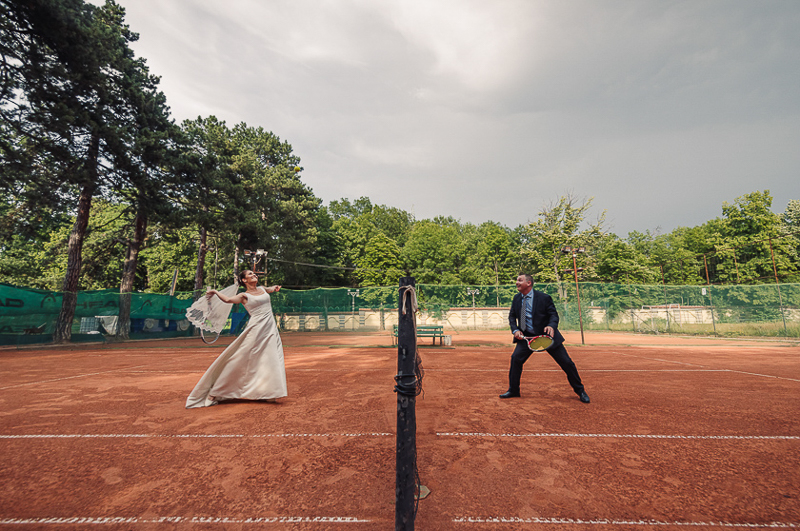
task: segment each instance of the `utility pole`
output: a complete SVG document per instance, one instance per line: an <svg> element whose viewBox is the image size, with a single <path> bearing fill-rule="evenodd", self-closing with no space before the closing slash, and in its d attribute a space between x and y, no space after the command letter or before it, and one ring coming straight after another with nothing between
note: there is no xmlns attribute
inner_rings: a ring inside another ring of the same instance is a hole
<svg viewBox="0 0 800 531"><path fill-rule="evenodd" d="M585 253L585 247L580 247L574 248L570 246L565 246L560 250L564 254L571 254L573 261L573 268L565 270L567 272L573 272L576 286L578 309L582 344L585 344L584 335L584 329L582 319L582 315L578 277L577 275L578 271L583 271L583 268L578 268L577 266L576 257L577 253Z"/></svg>

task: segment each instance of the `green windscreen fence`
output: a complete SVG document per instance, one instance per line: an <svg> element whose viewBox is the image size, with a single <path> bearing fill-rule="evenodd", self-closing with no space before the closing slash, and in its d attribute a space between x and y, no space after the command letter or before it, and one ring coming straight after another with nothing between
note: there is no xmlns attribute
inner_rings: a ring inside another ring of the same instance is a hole
<svg viewBox="0 0 800 531"><path fill-rule="evenodd" d="M62 304L62 294L58 292L16 287L0 284L0 344L38 343L51 341L53 332ZM192 333L184 317L186 309L192 304L191 294L177 294L173 296L164 294L132 293L131 298L131 330L134 336L140 333L160 333L165 337L172 335L186 335ZM74 341L102 340L103 336L115 332L120 304L120 293L115 290L94 290L78 292L72 331Z"/></svg>
<svg viewBox="0 0 800 531"><path fill-rule="evenodd" d="M552 295L561 318L560 328L567 330L623 330L650 333L692 333L716 335L800 336L800 284L718 285L651 285L566 282L534 285L536 289ZM322 288L306 290L283 289L272 296L273 309L282 324L288 316L315 316L318 322L334 322L337 315L350 315L367 310L397 311L398 286L352 288ZM62 303L61 293L0 284L0 345L50 342ZM478 312L508 308L517 291L514 285L470 286L449 286L421 284L416 286L419 308L431 319L451 324L453 312ZM184 318L186 310L193 302L193 293L188 292L175 294L131 293L131 338L191 336L194 328ZM121 294L115 290L79 291L72 329L72 341L100 341L116 332ZM248 319L244 308L238 306L233 308L225 333L236 333Z"/></svg>

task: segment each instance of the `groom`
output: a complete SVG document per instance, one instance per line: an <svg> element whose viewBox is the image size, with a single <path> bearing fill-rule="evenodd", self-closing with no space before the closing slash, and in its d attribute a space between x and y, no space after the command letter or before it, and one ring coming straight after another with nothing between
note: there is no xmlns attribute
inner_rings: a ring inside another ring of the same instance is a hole
<svg viewBox="0 0 800 531"><path fill-rule="evenodd" d="M509 315L509 322L516 346L511 358L508 390L499 396L502 399L520 396L520 381L523 366L532 353L523 337L530 337L544 334L550 336L555 343L546 350L566 374L570 385L583 403L589 403L590 399L585 391L576 367L563 345L564 339L558 329L559 316L551 297L545 293L532 289L533 280L531 275L521 273L516 280L516 286L519 292L513 299Z"/></svg>

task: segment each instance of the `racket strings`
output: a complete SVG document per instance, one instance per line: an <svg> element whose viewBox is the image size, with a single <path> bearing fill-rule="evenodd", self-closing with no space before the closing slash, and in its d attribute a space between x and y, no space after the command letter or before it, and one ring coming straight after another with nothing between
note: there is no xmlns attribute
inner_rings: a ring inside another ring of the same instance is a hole
<svg viewBox="0 0 800 531"><path fill-rule="evenodd" d="M545 350L550 347L553 343L553 339L550 337L545 335L545 336L526 337L525 339L527 343L530 350L535 351L541 351Z"/></svg>

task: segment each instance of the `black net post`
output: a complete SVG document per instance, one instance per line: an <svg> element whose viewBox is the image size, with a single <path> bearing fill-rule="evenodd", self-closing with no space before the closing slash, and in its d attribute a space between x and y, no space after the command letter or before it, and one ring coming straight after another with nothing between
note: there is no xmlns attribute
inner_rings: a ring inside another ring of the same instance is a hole
<svg viewBox="0 0 800 531"><path fill-rule="evenodd" d="M399 280L398 361L395 391L397 392L397 429L396 452L396 491L395 530L413 530L415 517L416 471L416 425L415 404L416 392L408 390L416 388L416 344L415 315L412 304L415 281L413 277L404 277Z"/></svg>

